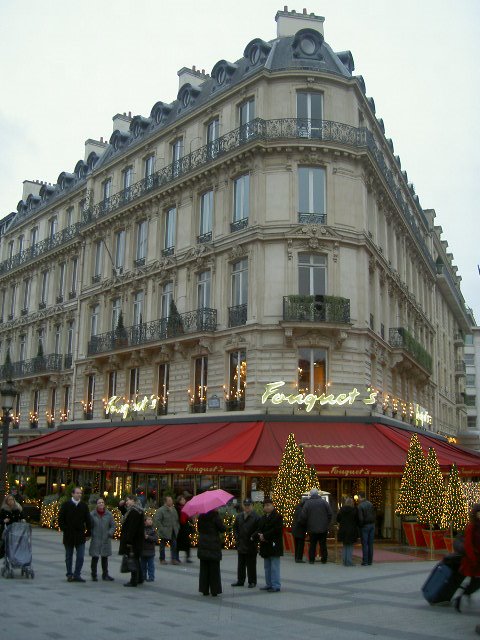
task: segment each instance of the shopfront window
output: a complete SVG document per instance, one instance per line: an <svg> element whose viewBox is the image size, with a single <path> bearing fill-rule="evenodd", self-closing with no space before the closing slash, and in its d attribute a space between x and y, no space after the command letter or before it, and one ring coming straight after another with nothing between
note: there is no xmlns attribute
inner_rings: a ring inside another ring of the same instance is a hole
<svg viewBox="0 0 480 640"><path fill-rule="evenodd" d="M187 492L192 495L196 494L195 493L195 476L193 475L178 474L173 476L173 485L172 485L175 496L181 495L182 493Z"/></svg>
<svg viewBox="0 0 480 640"><path fill-rule="evenodd" d="M207 475L196 475L196 494L198 494L208 490L218 488L217 480L217 476Z"/></svg>
<svg viewBox="0 0 480 640"><path fill-rule="evenodd" d="M219 488L220 488L232 494L239 504L240 503L241 497L241 476L219 476L218 481Z"/></svg>

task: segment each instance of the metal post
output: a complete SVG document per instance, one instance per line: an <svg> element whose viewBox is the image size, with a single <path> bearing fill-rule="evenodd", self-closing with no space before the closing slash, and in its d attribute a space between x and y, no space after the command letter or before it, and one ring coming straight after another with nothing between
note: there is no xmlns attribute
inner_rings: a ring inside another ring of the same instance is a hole
<svg viewBox="0 0 480 640"><path fill-rule="evenodd" d="M2 412L2 449L0 467L0 504L2 503L5 496L6 490L7 456L8 450L9 428L10 416L4 409Z"/></svg>

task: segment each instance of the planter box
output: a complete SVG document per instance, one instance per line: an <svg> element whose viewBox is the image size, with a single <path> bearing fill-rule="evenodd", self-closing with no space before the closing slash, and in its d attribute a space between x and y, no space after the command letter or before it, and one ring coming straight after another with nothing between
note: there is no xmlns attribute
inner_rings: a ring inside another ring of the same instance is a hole
<svg viewBox="0 0 480 640"><path fill-rule="evenodd" d="M434 550L446 550L446 547L444 537L447 532L438 530L433 530L423 529L423 533L427 547Z"/></svg>
<svg viewBox="0 0 480 640"><path fill-rule="evenodd" d="M407 541L409 546L416 547L425 547L426 543L425 539L423 534L422 527L418 522L403 522L402 524Z"/></svg>

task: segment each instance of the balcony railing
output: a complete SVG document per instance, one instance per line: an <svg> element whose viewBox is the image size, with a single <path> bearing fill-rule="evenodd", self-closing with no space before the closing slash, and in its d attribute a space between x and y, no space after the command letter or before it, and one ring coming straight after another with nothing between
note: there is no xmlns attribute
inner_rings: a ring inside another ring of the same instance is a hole
<svg viewBox="0 0 480 640"><path fill-rule="evenodd" d="M14 362L9 365L4 365L0 366L0 379L4 379L10 376L15 379L62 370L62 355L58 354L50 354L42 356L37 356L28 360Z"/></svg>
<svg viewBox="0 0 480 640"><path fill-rule="evenodd" d="M342 297L318 295L314 296L291 295L283 297L283 320L293 322L316 322L346 324L350 323L350 300Z"/></svg>
<svg viewBox="0 0 480 640"><path fill-rule="evenodd" d="M245 325L247 320L247 304L230 307L228 310L228 318L229 322L228 326L233 327Z"/></svg>
<svg viewBox="0 0 480 640"><path fill-rule="evenodd" d="M170 247L168 247L161 250L161 255L164 257L168 257L174 255L175 249L174 245Z"/></svg>
<svg viewBox="0 0 480 640"><path fill-rule="evenodd" d="M466 365L465 361L461 360L455 362L455 373L458 374L466 374Z"/></svg>
<svg viewBox="0 0 480 640"><path fill-rule="evenodd" d="M312 213L298 212L298 222L301 224L319 224L324 225L327 221L327 215L324 213Z"/></svg>
<svg viewBox="0 0 480 640"><path fill-rule="evenodd" d="M138 259L134 260L134 267L139 267L144 266L146 262L146 258L144 257L140 257L142 258L136 258Z"/></svg>
<svg viewBox="0 0 480 640"><path fill-rule="evenodd" d="M389 344L395 348L400 348L404 350L420 365L430 373L432 373L432 357L412 335L403 326L398 328L390 328L389 333Z"/></svg>
<svg viewBox="0 0 480 640"><path fill-rule="evenodd" d="M230 231L233 233L248 227L248 217L241 219L234 222L230 223Z"/></svg>
<svg viewBox="0 0 480 640"><path fill-rule="evenodd" d="M114 330L91 338L88 344L88 355L94 355L128 347L132 347L159 341L187 334L210 331L215 331L217 326L217 309L203 308L181 314L171 315L167 318L158 319L150 322Z"/></svg>
<svg viewBox="0 0 480 640"><path fill-rule="evenodd" d="M201 244L203 243L210 242L212 239L212 231L205 233L197 236L197 244Z"/></svg>
<svg viewBox="0 0 480 640"><path fill-rule="evenodd" d="M243 398L227 399L225 401L225 407L226 411L243 411L245 408L245 398L241 397Z"/></svg>
<svg viewBox="0 0 480 640"><path fill-rule="evenodd" d="M399 168L394 165L392 170L387 163L385 157L372 132L363 127L357 127L333 121L290 118L265 120L257 118L242 126L229 132L219 138L213 143L209 143L110 197L84 209L81 221L61 231L51 238L44 240L0 263L0 276L44 253L80 237L80 231L83 227L152 192L162 188L180 178L215 161L222 156L252 142L265 142L283 140L321 140L323 144L329 142L367 150L387 184L393 197L403 214L405 219L431 266L435 269L435 264L417 224L416 217L413 213L403 194L407 192L407 186L403 190L399 185L404 181ZM418 203L414 208L418 215L428 227L426 218Z"/></svg>

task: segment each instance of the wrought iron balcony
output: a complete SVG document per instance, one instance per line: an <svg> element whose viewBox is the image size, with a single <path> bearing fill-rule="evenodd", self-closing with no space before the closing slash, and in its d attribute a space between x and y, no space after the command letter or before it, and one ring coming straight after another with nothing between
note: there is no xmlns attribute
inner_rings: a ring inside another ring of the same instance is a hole
<svg viewBox="0 0 480 640"><path fill-rule="evenodd" d="M75 299L77 297L77 293L76 290L71 290L69 293L68 298L69 296L69 300Z"/></svg>
<svg viewBox="0 0 480 640"><path fill-rule="evenodd" d="M59 354L48 354L50 355L38 356L28 360L14 362L9 365L4 365L0 366L0 378L4 379L10 375L13 379L17 379L45 373L53 372L62 370L62 356Z"/></svg>
<svg viewBox="0 0 480 640"><path fill-rule="evenodd" d="M202 401L195 403L191 403L190 408L190 413L206 413L206 408L207 406L206 401Z"/></svg>
<svg viewBox="0 0 480 640"><path fill-rule="evenodd" d="M416 339L412 335L408 330L402 327L397 328L390 328L389 333L389 343L392 347L402 349L408 353L416 362L430 373L432 373L433 368L432 357Z"/></svg>
<svg viewBox="0 0 480 640"><path fill-rule="evenodd" d="M240 220L230 223L230 230L232 233L243 229L247 227L249 219L247 217Z"/></svg>
<svg viewBox="0 0 480 640"><path fill-rule="evenodd" d="M162 249L161 254L164 257L168 257L174 255L175 247L173 246L171 247L169 247Z"/></svg>
<svg viewBox="0 0 480 640"><path fill-rule="evenodd" d="M138 267L143 266L145 265L146 259L145 257L140 257L142 258L136 258L138 259L134 260L134 267Z"/></svg>
<svg viewBox="0 0 480 640"><path fill-rule="evenodd" d="M465 338L462 332L456 332L454 335L454 345L456 346L460 346L464 345Z"/></svg>
<svg viewBox="0 0 480 640"><path fill-rule="evenodd" d="M247 303L242 305L235 306L228 308L228 317L229 327L233 327L245 325L247 320Z"/></svg>
<svg viewBox="0 0 480 640"><path fill-rule="evenodd" d="M318 295L314 296L292 295L283 297L283 320L290 322L320 322L327 323L346 324L350 323L350 300L342 297Z"/></svg>
<svg viewBox="0 0 480 640"><path fill-rule="evenodd" d="M243 411L245 408L245 399L243 396L242 398L228 399L225 400L225 407L226 411Z"/></svg>
<svg viewBox="0 0 480 640"><path fill-rule="evenodd" d="M57 304L61 304L62 303L64 299L63 294L61 294L56 296L56 302Z"/></svg>
<svg viewBox="0 0 480 640"><path fill-rule="evenodd" d="M266 120L257 118L242 126L229 132L214 141L196 150L147 177L120 191L110 197L84 209L81 221L45 240L0 263L0 276L44 253L80 237L80 230L100 218L152 192L162 188L180 178L213 162L223 155L256 141L261 142L297 140L330 142L355 148L367 150L389 188L390 192L403 214L405 219L431 266L435 269L435 264L417 224L416 217L404 197L407 192L407 186L402 190L399 186L404 180L397 165L390 168L385 159L384 153L371 132L365 128L332 121L289 118ZM417 215L429 226L421 208L418 204L414 206ZM62 191L55 195L55 200L60 198ZM53 200L48 200L44 206L48 206Z"/></svg>
<svg viewBox="0 0 480 640"><path fill-rule="evenodd" d="M21 309L21 316L25 316L28 315L28 307L26 308Z"/></svg>
<svg viewBox="0 0 480 640"><path fill-rule="evenodd" d="M200 332L215 331L217 326L217 309L203 308L181 314L171 315L167 318L162 318L149 322L111 331L92 337L88 344L88 355L93 355L155 342L188 334Z"/></svg>
<svg viewBox="0 0 480 640"><path fill-rule="evenodd" d="M197 244L201 244L203 243L210 242L212 239L212 231L205 233L197 236Z"/></svg>
<svg viewBox="0 0 480 640"><path fill-rule="evenodd" d="M101 274L94 274L96 275L92 276L92 284L95 284L100 282L101 278Z"/></svg>
<svg viewBox="0 0 480 640"><path fill-rule="evenodd" d="M298 222L301 224L326 224L327 220L327 215L324 213L312 213L298 212Z"/></svg>
<svg viewBox="0 0 480 640"><path fill-rule="evenodd" d="M72 354L66 354L64 357L64 367L65 369L69 369L72 368L73 361L73 357Z"/></svg>
<svg viewBox="0 0 480 640"><path fill-rule="evenodd" d="M461 360L457 360L455 364L455 374L458 375L466 375L466 365L465 361Z"/></svg>
<svg viewBox="0 0 480 640"><path fill-rule="evenodd" d="M41 301L38 306L40 310L46 308L46 301Z"/></svg>

